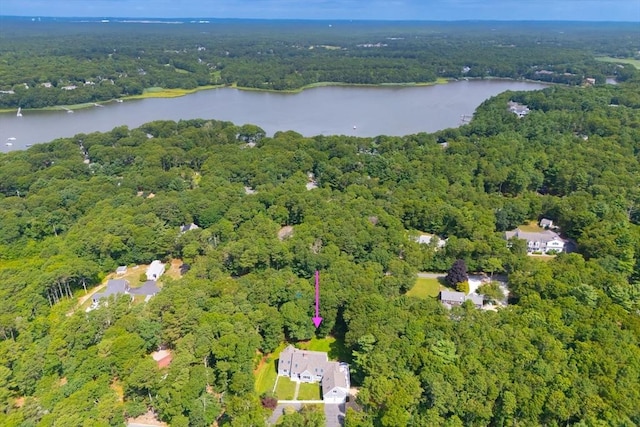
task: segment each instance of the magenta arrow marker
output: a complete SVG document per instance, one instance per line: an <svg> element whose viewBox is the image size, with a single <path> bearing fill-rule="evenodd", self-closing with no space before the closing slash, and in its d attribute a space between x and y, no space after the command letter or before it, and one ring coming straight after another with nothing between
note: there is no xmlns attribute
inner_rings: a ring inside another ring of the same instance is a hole
<svg viewBox="0 0 640 427"><path fill-rule="evenodd" d="M315 315L312 319L314 324L317 329L321 323L323 319L323 318L319 316L319 273L317 270L315 273Z"/></svg>

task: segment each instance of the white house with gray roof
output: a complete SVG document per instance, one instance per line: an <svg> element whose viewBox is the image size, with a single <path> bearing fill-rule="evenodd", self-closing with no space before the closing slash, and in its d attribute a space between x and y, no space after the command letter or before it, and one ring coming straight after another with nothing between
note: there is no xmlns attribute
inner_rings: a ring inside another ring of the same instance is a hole
<svg viewBox="0 0 640 427"><path fill-rule="evenodd" d="M545 254L552 253L559 253L564 251L565 249L566 240L562 239L558 233L547 229L539 232L526 232L519 229L505 232L505 237L507 241L513 238L524 240L527 242L527 252L532 253L537 252Z"/></svg>
<svg viewBox="0 0 640 427"><path fill-rule="evenodd" d="M287 377L296 382L317 383L321 383L323 398L327 403L344 403L349 394L350 380L348 364L339 362L329 361L327 353L314 351L301 350L289 345L280 354L278 365L278 375Z"/></svg>
<svg viewBox="0 0 640 427"><path fill-rule="evenodd" d="M468 295L462 292L452 291L446 291L444 290L440 292L440 301L445 307L450 308L461 305L468 300L472 302L476 308L482 308L484 301L484 296L482 295L473 293Z"/></svg>

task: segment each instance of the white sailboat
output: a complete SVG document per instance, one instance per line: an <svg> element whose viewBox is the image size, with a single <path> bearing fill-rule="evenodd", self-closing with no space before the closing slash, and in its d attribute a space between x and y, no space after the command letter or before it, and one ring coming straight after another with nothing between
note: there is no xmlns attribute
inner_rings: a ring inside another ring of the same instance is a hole
<svg viewBox="0 0 640 427"><path fill-rule="evenodd" d="M17 113L17 117L22 117L21 108L22 107L19 107Z"/></svg>

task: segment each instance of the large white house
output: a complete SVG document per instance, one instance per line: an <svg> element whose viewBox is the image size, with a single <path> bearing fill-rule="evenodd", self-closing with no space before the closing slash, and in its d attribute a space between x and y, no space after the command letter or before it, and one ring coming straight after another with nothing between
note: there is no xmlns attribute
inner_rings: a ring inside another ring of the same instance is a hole
<svg viewBox="0 0 640 427"><path fill-rule="evenodd" d="M550 230L546 230L538 232L526 232L519 229L505 232L505 238L509 240L514 237L523 240L527 240L527 252L530 253L538 252L546 254L551 253L559 253L565 250L566 241L560 237L560 235L555 232Z"/></svg>
<svg viewBox="0 0 640 427"><path fill-rule="evenodd" d="M309 351L297 349L290 345L281 352L278 363L278 375L288 377L293 381L299 382L314 383L321 382L323 400L328 403L344 403L349 395L350 381L348 364L339 362L329 361L326 352Z"/></svg>

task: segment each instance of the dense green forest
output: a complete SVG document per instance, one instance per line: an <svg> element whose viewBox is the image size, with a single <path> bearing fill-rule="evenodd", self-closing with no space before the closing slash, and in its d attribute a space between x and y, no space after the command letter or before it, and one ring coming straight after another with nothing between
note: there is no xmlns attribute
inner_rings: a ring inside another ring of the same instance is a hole
<svg viewBox="0 0 640 427"><path fill-rule="evenodd" d="M138 94L151 87L191 89L207 85L236 84L241 87L271 90L290 90L321 82L338 82L352 84L429 83L441 78L521 78L579 86L589 77L601 85L608 75L624 82L634 74L633 66L597 61L595 55L629 59L638 55L638 29L636 23L626 23L440 22L359 22L214 20L206 24L176 23L79 22L68 19L35 21L25 18L0 17L0 108L35 108L103 101Z"/></svg>
<svg viewBox="0 0 640 427"><path fill-rule="evenodd" d="M626 83L583 88L554 86L538 92L507 92L482 103L470 124L432 134L368 138L338 136L304 137L290 130L267 137L259 127L211 120L155 121L133 130L122 126L106 133L83 134L0 155L0 422L4 426L116 426L150 408L173 426L262 426L269 415L255 389L253 371L261 357L283 343L333 335L347 347L361 411L347 411L346 426L601 426L640 425L640 86L637 77ZM512 295L509 306L496 312L478 310L467 304L448 310L433 298L421 299L405 295L415 282L416 271L445 271L459 258L474 272L506 273ZM179 259L191 267L180 279L165 279L162 291L147 303L133 303L126 296L90 312L76 309L77 298L117 266L149 263L155 259ZM553 219L578 249L545 262L529 256L516 240L508 247L501 232L544 216ZM313 274L322 273L322 323L318 331L313 328ZM158 369L149 354L161 344L173 350L174 360L168 368ZM411 235L427 231L449 239L443 249L416 243ZM506 109L510 99L528 105L532 112L521 119ZM192 221L201 228L180 235L179 227ZM311 172L319 188L306 189ZM305 425L318 425L309 414ZM27 59L13 52L17 64ZM293 231L278 235L285 225Z"/></svg>

